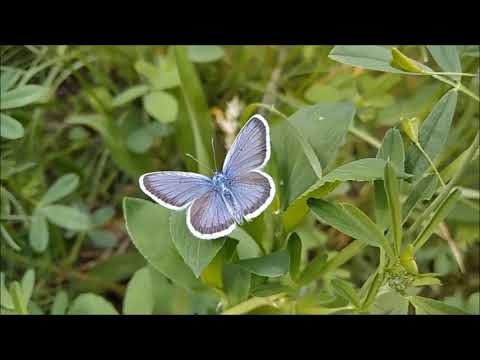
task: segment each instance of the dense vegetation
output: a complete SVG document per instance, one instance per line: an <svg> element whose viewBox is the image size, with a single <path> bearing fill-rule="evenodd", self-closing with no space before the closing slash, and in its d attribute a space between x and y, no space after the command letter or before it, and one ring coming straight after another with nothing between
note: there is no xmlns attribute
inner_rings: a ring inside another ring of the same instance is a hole
<svg viewBox="0 0 480 360"><path fill-rule="evenodd" d="M479 189L479 46L1 46L1 70L1 225L1 314L479 314ZM274 202L259 218L237 229L228 237L210 241L196 239L186 229L184 212L172 212L152 202L139 190L138 177L145 172L176 169L211 174L185 154L192 154L209 167L222 161L240 126L257 111L266 117L271 127L272 157L266 168L278 185Z"/></svg>

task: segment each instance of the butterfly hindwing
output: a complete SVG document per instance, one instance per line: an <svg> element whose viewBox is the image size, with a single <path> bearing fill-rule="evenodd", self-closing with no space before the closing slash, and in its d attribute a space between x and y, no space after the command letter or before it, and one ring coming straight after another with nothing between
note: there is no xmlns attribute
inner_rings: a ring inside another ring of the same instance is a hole
<svg viewBox="0 0 480 360"><path fill-rule="evenodd" d="M202 239L212 239L227 235L232 232L235 227L235 222L226 205L219 191L212 189L204 194L194 201L187 211L187 224L191 232L196 236Z"/></svg>

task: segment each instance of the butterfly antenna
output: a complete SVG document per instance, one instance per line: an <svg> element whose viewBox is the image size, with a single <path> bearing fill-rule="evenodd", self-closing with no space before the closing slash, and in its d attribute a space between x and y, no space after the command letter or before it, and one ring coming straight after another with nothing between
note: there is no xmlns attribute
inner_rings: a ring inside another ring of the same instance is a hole
<svg viewBox="0 0 480 360"><path fill-rule="evenodd" d="M215 172L208 166L199 161L199 160L192 155L188 153L186 153L186 157L187 156L191 158L195 161L200 165L209 170L213 173Z"/></svg>
<svg viewBox="0 0 480 360"><path fill-rule="evenodd" d="M213 157L215 168L216 173L218 170L217 164L216 161L216 154L214 144L214 139L213 136L211 140L212 147Z"/></svg>

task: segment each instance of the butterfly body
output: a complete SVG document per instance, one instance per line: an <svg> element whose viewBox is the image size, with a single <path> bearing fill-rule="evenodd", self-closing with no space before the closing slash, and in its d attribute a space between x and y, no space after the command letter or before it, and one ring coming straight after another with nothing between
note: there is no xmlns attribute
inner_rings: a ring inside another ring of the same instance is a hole
<svg viewBox="0 0 480 360"><path fill-rule="evenodd" d="M143 191L158 203L170 209L176 210L187 209L187 225L192 234L201 239L213 239L227 235L232 232L236 225L252 219L261 214L272 201L275 193L275 185L272 178L261 170L270 157L270 143L268 122L260 115L253 115L241 130L226 157L222 170L215 172L211 178L206 176L194 173L171 171L163 171L144 174L139 180L140 186Z"/></svg>

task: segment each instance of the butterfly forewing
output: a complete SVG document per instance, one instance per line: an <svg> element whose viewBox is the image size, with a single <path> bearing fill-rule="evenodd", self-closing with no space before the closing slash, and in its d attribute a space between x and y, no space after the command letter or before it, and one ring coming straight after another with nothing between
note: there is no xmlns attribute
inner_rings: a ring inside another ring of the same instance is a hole
<svg viewBox="0 0 480 360"><path fill-rule="evenodd" d="M270 154L269 131L268 125L265 119L259 115L253 115L241 130L238 135L232 146L228 152L223 167L223 173L228 177L233 178L238 175L244 174L249 171L260 168L268 161Z"/></svg>
<svg viewBox="0 0 480 360"><path fill-rule="evenodd" d="M143 174L139 181L141 189L155 201L168 208L178 210L186 207L193 201L203 195L210 190L212 186L211 179L205 176L199 174L187 172L166 171Z"/></svg>

